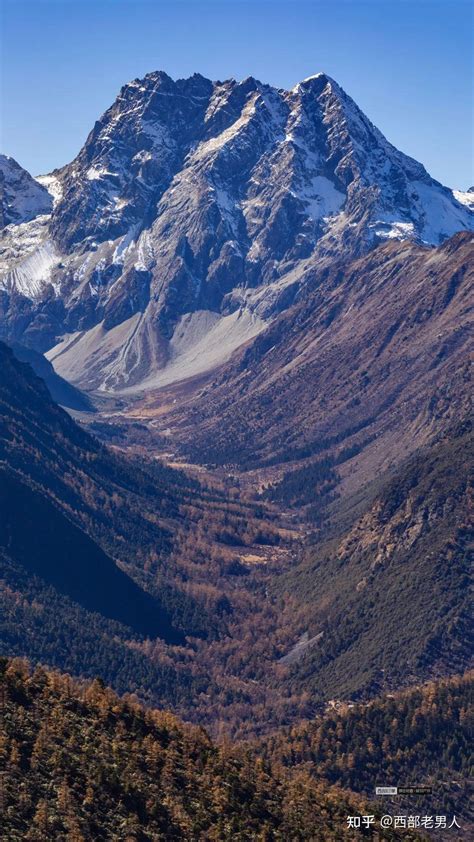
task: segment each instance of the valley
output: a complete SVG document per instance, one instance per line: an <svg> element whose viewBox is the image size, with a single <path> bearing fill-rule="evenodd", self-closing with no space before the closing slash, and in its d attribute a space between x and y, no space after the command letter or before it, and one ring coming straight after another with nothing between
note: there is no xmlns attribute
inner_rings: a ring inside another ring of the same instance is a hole
<svg viewBox="0 0 474 842"><path fill-rule="evenodd" d="M65 539L45 547L49 567L34 569L34 581L28 575L28 546L13 537L24 518L18 497L9 516L3 546L7 588L3 597L3 650L49 660L53 665L86 676L101 675L121 692L127 691L152 704L169 706L186 719L206 725L213 734L246 737L317 714L330 698L362 699L431 677L462 671L469 666L467 579L469 572L468 492L469 478L463 456L473 448L469 424L455 426L426 448L423 456L349 495L338 491L336 468L295 469L275 483L278 472L242 471L228 465L213 469L162 460L153 437L141 441L143 421L107 422L104 414L92 413L90 426L110 438L108 448L94 439L53 403L41 381L3 346L2 451L9 467L5 479L5 500L28 493L31 529L38 537L40 520L57 518L56 509L63 512L64 529L82 531L70 539L77 555L85 532L94 542L84 554L101 551L114 560L140 591L126 598L129 612L135 600L152 599L163 617L161 630L143 627L144 608L138 608L140 620L109 613L107 605L91 605L78 589L78 571L98 593L97 573L67 551ZM423 618L423 588L436 597ZM311 643L288 657L302 637ZM128 422L135 426L136 444L126 430ZM371 615L371 646L367 642L367 617ZM411 660L402 658L409 638ZM100 650L90 650L97 635L101 641ZM391 635L391 646L382 643L384 634ZM413 504L416 499L424 501L419 513ZM62 636L61 656L54 639ZM397 550L397 535L407 534ZM60 572L66 559L71 572ZM417 625L412 630L406 609ZM390 603L382 593L396 594ZM437 564L430 562L436 545Z"/></svg>
<svg viewBox="0 0 474 842"><path fill-rule="evenodd" d="M9 765L6 793L10 839L171 839L354 840L340 824L348 810L384 812L372 799L375 772L431 785L448 769L440 794L469 827L467 722L472 683L472 470L473 192L448 189L387 140L336 81L320 72L285 90L254 79L212 81L199 74L176 80L158 70L123 86L70 163L36 179L6 154L0 156L0 697L10 714L0 752ZM27 782L14 811L16 782L23 773ZM422 839L393 831L386 839ZM58 797L46 795L52 780Z"/></svg>

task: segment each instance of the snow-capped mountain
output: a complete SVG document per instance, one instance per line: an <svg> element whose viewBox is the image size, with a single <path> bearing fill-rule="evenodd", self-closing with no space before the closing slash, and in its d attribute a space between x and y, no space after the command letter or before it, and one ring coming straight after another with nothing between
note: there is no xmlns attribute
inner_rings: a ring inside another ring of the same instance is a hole
<svg viewBox="0 0 474 842"><path fill-rule="evenodd" d="M50 214L52 207L52 199L47 189L39 183L11 157L0 154L0 228L12 224L20 224L29 221L42 214Z"/></svg>
<svg viewBox="0 0 474 842"><path fill-rule="evenodd" d="M53 206L48 218L42 206L31 221L6 217L6 224L0 247L0 292L1 334L47 352L59 373L83 387L113 389L158 385L204 371L224 361L233 350L262 331L275 314L291 304L309 268L321 259L362 254L386 239L408 239L435 246L461 229L472 229L472 214L464 194L455 194L431 178L422 165L398 151L376 129L339 85L322 73L305 80L287 92L252 79L212 82L199 75L176 81L160 71L125 85L112 107L97 122L74 162L35 183L42 196L47 188Z"/></svg>

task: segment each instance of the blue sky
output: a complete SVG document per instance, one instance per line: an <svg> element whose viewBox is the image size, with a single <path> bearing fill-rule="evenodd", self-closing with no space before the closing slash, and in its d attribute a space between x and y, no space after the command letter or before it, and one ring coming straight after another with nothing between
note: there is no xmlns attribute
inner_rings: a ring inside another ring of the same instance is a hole
<svg viewBox="0 0 474 842"><path fill-rule="evenodd" d="M123 83L158 68L177 78L197 71L213 79L253 76L281 87L291 87L299 80L322 70L337 80L395 146L423 162L431 174L449 186L466 188L474 182L472 155L472 6L469 0L252 0L22 0L1 0L1 149L37 175L72 160L98 116L110 105Z"/></svg>

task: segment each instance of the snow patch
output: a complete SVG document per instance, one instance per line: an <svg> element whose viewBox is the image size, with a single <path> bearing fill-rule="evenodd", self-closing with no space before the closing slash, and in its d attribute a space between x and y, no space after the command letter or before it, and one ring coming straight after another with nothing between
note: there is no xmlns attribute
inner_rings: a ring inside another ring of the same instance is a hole
<svg viewBox="0 0 474 842"><path fill-rule="evenodd" d="M453 203L452 194L448 189L418 181L413 181L412 186L416 194L415 204L420 216L421 239L428 244L437 245L461 230L474 231L474 214L464 205Z"/></svg>
<svg viewBox="0 0 474 842"><path fill-rule="evenodd" d="M137 232L138 226L136 225L131 227L127 233L121 237L114 251L112 258L112 263L114 264L123 265L129 252L135 245L135 236Z"/></svg>
<svg viewBox="0 0 474 842"><path fill-rule="evenodd" d="M380 219L376 221L369 226L375 235L381 239L395 239L400 240L415 239L416 235L414 224L411 222L400 221L387 218L388 219Z"/></svg>
<svg viewBox="0 0 474 842"><path fill-rule="evenodd" d="M452 192L456 201L470 209L472 211L474 211L474 190L466 191L453 190Z"/></svg>
<svg viewBox="0 0 474 842"><path fill-rule="evenodd" d="M312 177L296 195L305 203L308 215L314 220L324 219L337 213L342 207L346 200L346 195L338 191L332 181L324 176L318 175Z"/></svg>
<svg viewBox="0 0 474 842"><path fill-rule="evenodd" d="M51 283L52 269L56 267L60 261L60 256L51 240L47 240L16 267L11 270L0 282L0 288L8 290L14 289L29 298L34 299L41 295L46 285ZM59 291L55 287L55 292Z"/></svg>
<svg viewBox="0 0 474 842"><path fill-rule="evenodd" d="M408 185L413 211L411 221L397 215L396 211L392 212L381 213L378 219L369 226L376 236L382 239L419 240L429 245L438 245L459 231L467 230L472 231L474 227L474 214L470 210L467 202L463 204L453 200L453 192L434 183L414 181Z"/></svg>
<svg viewBox="0 0 474 842"><path fill-rule="evenodd" d="M49 193L53 200L53 207L54 209L61 200L63 193L63 187L59 178L53 175L41 175L36 177L36 179Z"/></svg>
<svg viewBox="0 0 474 842"><path fill-rule="evenodd" d="M137 243L137 258L134 265L138 271L146 271L151 268L154 258L154 252L149 230L146 230L141 233Z"/></svg>
<svg viewBox="0 0 474 842"><path fill-rule="evenodd" d="M86 171L86 178L91 181L98 180L102 179L103 177L110 176L115 176L116 174L103 168L92 166Z"/></svg>

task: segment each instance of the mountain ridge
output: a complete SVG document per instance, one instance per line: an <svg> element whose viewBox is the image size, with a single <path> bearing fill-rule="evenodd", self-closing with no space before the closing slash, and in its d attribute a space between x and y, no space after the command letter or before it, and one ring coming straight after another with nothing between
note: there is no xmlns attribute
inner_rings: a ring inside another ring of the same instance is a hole
<svg viewBox="0 0 474 842"><path fill-rule="evenodd" d="M470 208L428 175L423 166L394 148L336 82L322 73L310 77L286 92L251 78L213 83L198 74L176 82L160 70L123 86L116 100L95 125L75 161L41 180L55 197L50 219L41 215L21 226L5 226L0 247L3 269L0 279L1 336L9 341L19 341L47 354L60 374L82 388L112 391L162 384L213 368L227 359L240 346L260 334L299 294L306 270L342 252L352 259L370 251L377 243L393 239L438 244L459 230L473 228Z"/></svg>

